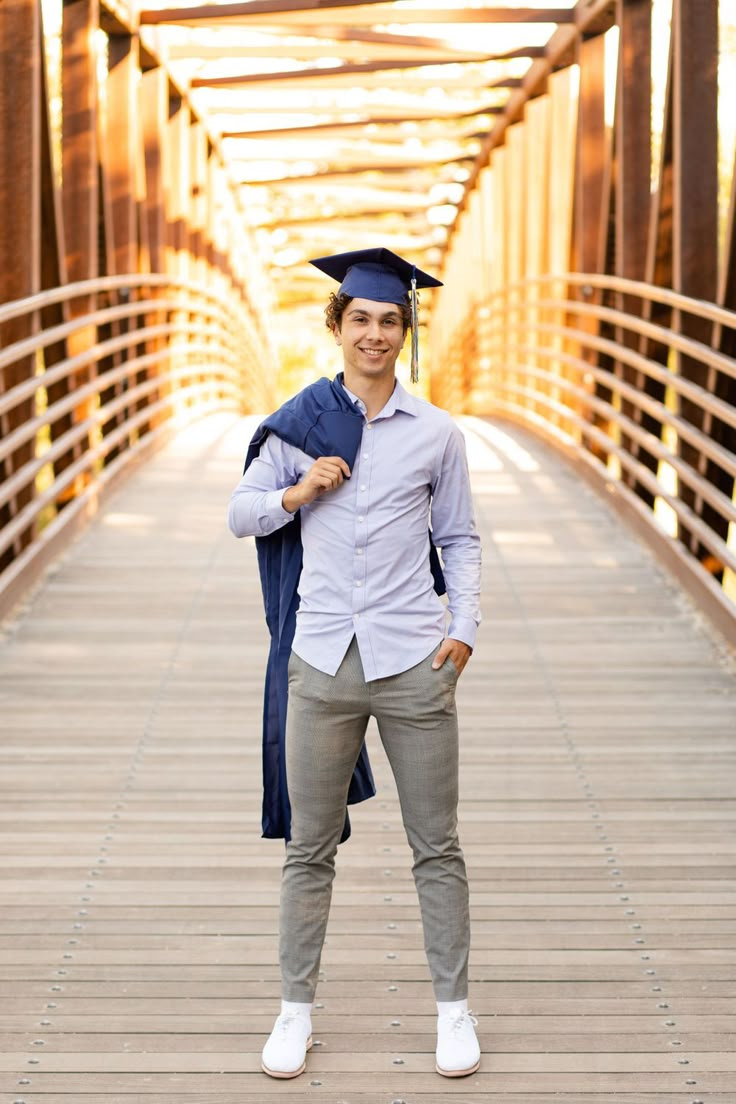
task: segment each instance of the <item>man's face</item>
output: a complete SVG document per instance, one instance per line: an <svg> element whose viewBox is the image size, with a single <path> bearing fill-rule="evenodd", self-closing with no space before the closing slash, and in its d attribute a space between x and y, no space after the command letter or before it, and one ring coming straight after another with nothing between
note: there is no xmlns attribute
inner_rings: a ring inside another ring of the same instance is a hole
<svg viewBox="0 0 736 1104"><path fill-rule="evenodd" d="M393 375L395 363L404 344L405 334L401 309L396 305L377 302L365 299L353 298L344 311L340 329L334 328L336 342L343 348L344 364L347 374L371 378Z"/></svg>

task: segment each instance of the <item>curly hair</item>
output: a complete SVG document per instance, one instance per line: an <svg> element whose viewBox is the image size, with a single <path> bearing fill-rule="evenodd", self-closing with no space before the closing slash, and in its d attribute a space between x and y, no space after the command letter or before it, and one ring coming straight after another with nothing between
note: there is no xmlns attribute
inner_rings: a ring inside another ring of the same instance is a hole
<svg viewBox="0 0 736 1104"><path fill-rule="evenodd" d="M338 332L341 328L343 313L354 297L346 294L331 293L330 298L325 310L326 327L332 332L336 325ZM411 327L411 309L408 301L396 304L402 315L404 334Z"/></svg>

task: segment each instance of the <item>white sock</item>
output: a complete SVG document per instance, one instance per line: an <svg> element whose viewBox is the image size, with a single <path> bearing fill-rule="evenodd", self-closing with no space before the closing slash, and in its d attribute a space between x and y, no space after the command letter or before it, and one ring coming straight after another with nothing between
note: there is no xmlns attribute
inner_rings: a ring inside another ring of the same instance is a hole
<svg viewBox="0 0 736 1104"><path fill-rule="evenodd" d="M283 1000L281 1002L281 1013L282 1015L289 1012L297 1012L302 1014L311 1021L311 1011L313 1006L311 1002L309 1003L291 1002Z"/></svg>
<svg viewBox="0 0 736 1104"><path fill-rule="evenodd" d="M467 998L461 1001L441 1002L437 1001L437 1007L438 1015L443 1015L459 1011L468 1012L468 1002Z"/></svg>

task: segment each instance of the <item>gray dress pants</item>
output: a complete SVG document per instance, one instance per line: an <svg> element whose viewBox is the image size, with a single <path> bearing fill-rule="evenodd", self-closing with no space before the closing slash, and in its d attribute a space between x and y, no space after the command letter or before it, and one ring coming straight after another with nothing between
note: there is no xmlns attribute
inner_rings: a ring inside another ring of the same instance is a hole
<svg viewBox="0 0 736 1104"><path fill-rule="evenodd" d="M449 658L438 671L430 667L437 649L425 660L401 674L366 683L355 638L335 677L321 673L292 652L289 667L289 697L286 742L287 777L292 813L292 838L287 847L282 879L280 911L280 955L283 1000L309 1002L314 998L334 879L336 851L344 823L347 792L370 716L374 716L397 786L405 829L413 854L413 873L420 903L426 953L438 1002L466 999L470 932L467 877L457 834L458 771L458 730L455 704L456 670Z"/></svg>

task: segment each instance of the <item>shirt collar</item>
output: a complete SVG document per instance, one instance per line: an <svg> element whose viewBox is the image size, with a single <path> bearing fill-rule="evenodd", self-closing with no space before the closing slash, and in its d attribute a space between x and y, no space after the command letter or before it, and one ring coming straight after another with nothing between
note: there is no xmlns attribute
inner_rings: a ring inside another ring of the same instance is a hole
<svg viewBox="0 0 736 1104"><path fill-rule="evenodd" d="M414 396L407 392L397 379L392 393L384 407L372 420L387 418L392 416L399 411L415 416L418 416L417 401ZM352 402L356 404L364 415L366 411L365 405L361 399L349 390L341 373L339 379L343 389Z"/></svg>

